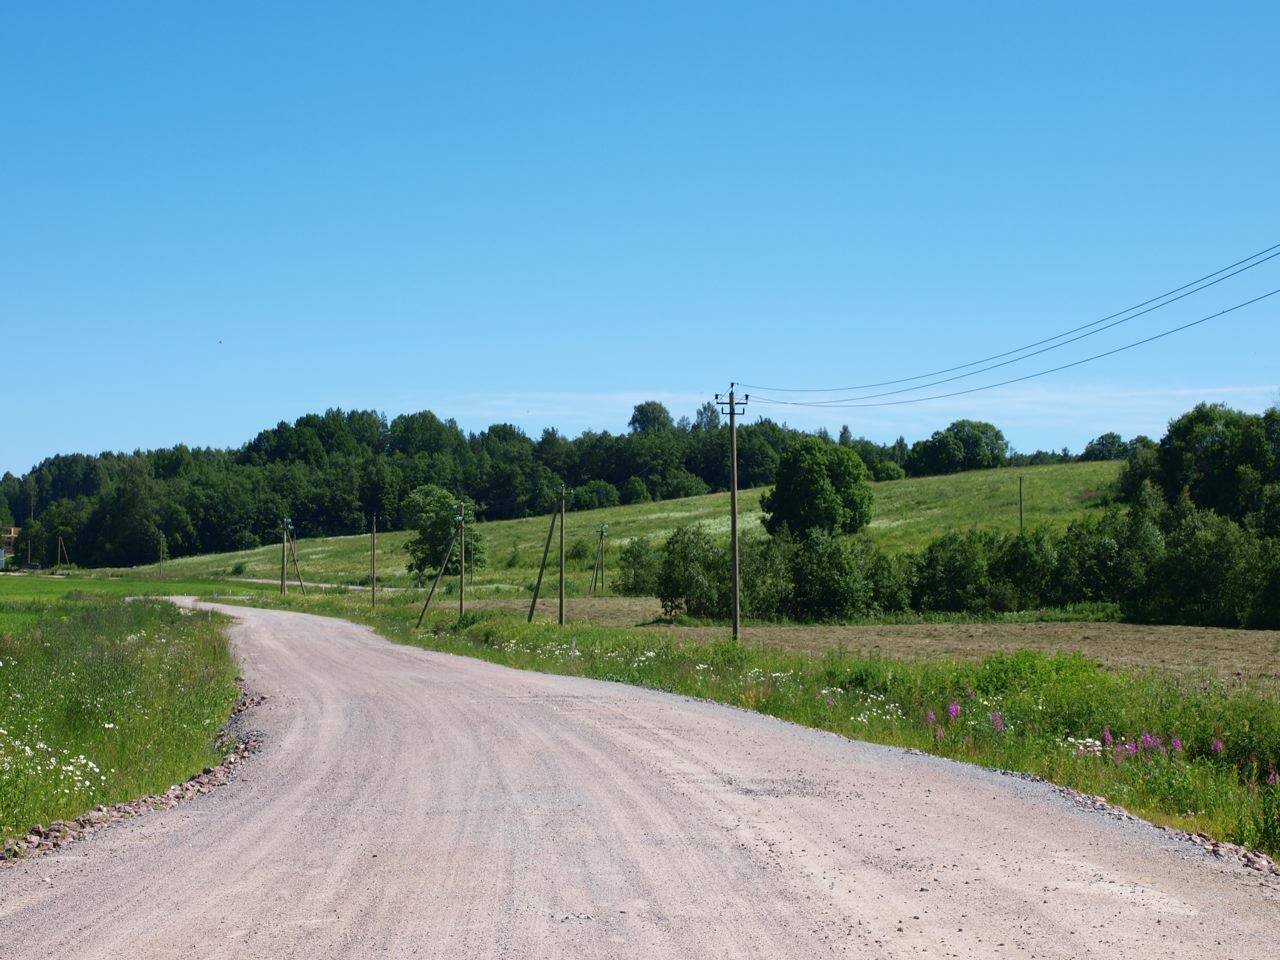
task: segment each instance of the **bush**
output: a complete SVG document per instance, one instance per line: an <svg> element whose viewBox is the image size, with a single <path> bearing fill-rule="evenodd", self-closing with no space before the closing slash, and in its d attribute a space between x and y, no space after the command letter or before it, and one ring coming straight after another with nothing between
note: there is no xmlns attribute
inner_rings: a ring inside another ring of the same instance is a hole
<svg viewBox="0 0 1280 960"><path fill-rule="evenodd" d="M566 551L566 560L578 563L582 563L589 559L593 561L594 566L596 547L596 542L590 539L580 537L573 540L569 545Z"/></svg>
<svg viewBox="0 0 1280 960"><path fill-rule="evenodd" d="M603 480L592 480L573 490L572 507L576 510L590 510L617 506L620 501L619 492L613 485Z"/></svg>
<svg viewBox="0 0 1280 960"><path fill-rule="evenodd" d="M621 594L631 596L657 596L659 588L659 575L661 564L661 555L647 538L641 537L632 540L625 545L619 555L617 589Z"/></svg>
<svg viewBox="0 0 1280 960"><path fill-rule="evenodd" d="M787 612L793 619L805 621L828 621L853 618L864 615L872 608L874 590L861 556L844 541L820 530L793 545L789 556L791 590L787 602Z"/></svg>
<svg viewBox="0 0 1280 960"><path fill-rule="evenodd" d="M711 491L707 483L684 468L677 468L667 477L662 486L662 499L677 499L703 495Z"/></svg>
<svg viewBox="0 0 1280 960"><path fill-rule="evenodd" d="M871 468L871 473L874 480L878 482L884 482L902 479L906 477L906 471L901 465L892 460L886 460L876 461Z"/></svg>
<svg viewBox="0 0 1280 960"><path fill-rule="evenodd" d="M989 609L989 558L993 537L990 533L979 531L948 534L930 544L918 559L912 606L919 610L957 612L980 612Z"/></svg>
<svg viewBox="0 0 1280 960"><path fill-rule="evenodd" d="M626 480L621 491L621 502L625 504L631 504L649 502L651 498L650 492L644 481L639 477L633 475Z"/></svg>
<svg viewBox="0 0 1280 960"><path fill-rule="evenodd" d="M665 615L671 616L683 613L695 617L726 617L730 607L729 562L728 551L719 546L700 524L679 526L668 538L663 547L657 592Z"/></svg>
<svg viewBox="0 0 1280 960"><path fill-rule="evenodd" d="M1025 610L1043 606L1053 591L1058 552L1053 538L1044 531L1035 531L1030 534L1002 537L995 541L989 566L991 605L994 610Z"/></svg>

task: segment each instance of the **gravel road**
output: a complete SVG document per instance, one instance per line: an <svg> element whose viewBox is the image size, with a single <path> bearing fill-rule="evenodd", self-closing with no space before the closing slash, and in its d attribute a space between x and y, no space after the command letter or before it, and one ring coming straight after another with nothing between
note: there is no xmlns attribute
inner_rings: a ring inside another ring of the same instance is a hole
<svg viewBox="0 0 1280 960"><path fill-rule="evenodd" d="M1280 949L1280 887L1147 827L1079 810L1050 788L923 756L853 742L738 710L624 686L524 672L391 644L347 622L283 612L220 607L240 619L232 630L250 689L270 697L251 717L266 743L232 784L176 809L145 815L47 856L0 869L0 958L98 958L383 958L1042 957L1275 957Z"/></svg>

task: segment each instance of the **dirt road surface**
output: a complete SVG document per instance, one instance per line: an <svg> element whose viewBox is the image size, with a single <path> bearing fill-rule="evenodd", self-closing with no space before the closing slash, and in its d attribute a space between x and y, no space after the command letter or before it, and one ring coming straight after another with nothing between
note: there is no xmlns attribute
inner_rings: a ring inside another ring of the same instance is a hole
<svg viewBox="0 0 1280 960"><path fill-rule="evenodd" d="M240 619L233 633L251 690L271 697L252 717L267 743L233 783L189 804L140 818L41 858L0 870L0 956L7 960L94 958L532 958L1115 957L1275 957L1280 949L1280 890L1254 874L1216 861L1152 828L1081 811L1046 787L923 756L852 742L739 710L619 685L535 674L394 645L346 622L291 613L224 608Z"/></svg>

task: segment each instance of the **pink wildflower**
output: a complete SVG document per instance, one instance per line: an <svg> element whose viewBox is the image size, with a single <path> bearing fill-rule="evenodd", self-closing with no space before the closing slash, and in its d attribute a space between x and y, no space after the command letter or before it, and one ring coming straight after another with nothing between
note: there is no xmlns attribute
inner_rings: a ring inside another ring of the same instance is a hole
<svg viewBox="0 0 1280 960"><path fill-rule="evenodd" d="M938 741L942 741L945 737L945 731L941 726L937 726L935 730L935 736Z"/></svg>
<svg viewBox="0 0 1280 960"><path fill-rule="evenodd" d="M954 720L958 719L961 713L961 708L959 702L954 700L948 705L948 714L951 719Z"/></svg>
<svg viewBox="0 0 1280 960"><path fill-rule="evenodd" d="M1224 750L1224 744L1221 738L1215 737L1212 742L1211 747L1215 754L1222 754Z"/></svg>
<svg viewBox="0 0 1280 960"><path fill-rule="evenodd" d="M1273 786L1280 785L1280 773L1272 769L1267 778L1267 783Z"/></svg>
<svg viewBox="0 0 1280 960"><path fill-rule="evenodd" d="M926 717L926 721L928 725L932 727L936 724L936 715L934 710L930 709L927 713Z"/></svg>
<svg viewBox="0 0 1280 960"><path fill-rule="evenodd" d="M994 731L998 733L1004 732L1005 728L1005 724L999 711L994 711L991 716L991 723Z"/></svg>
<svg viewBox="0 0 1280 960"><path fill-rule="evenodd" d="M1176 736L1171 739L1171 748L1176 753L1181 753L1183 750L1183 744L1180 738Z"/></svg>
<svg viewBox="0 0 1280 960"><path fill-rule="evenodd" d="M1110 748L1113 744L1114 739L1112 733L1109 728L1105 728L1103 734L1103 741L1106 747Z"/></svg>

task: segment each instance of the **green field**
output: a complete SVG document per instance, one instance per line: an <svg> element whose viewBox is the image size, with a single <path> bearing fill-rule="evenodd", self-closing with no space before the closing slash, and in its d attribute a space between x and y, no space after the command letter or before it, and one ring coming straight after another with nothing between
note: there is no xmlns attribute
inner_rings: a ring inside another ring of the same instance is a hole
<svg viewBox="0 0 1280 960"><path fill-rule="evenodd" d="M1018 481L1023 477L1027 527L1059 530L1101 504L1120 467L1115 461L982 471L874 484L873 521L864 535L889 551L918 549L945 532L975 528L1015 532L1018 527ZM727 492L691 498L568 513L565 533L569 550L577 542L580 559L570 560L567 592L572 596L586 595L590 583L596 532L602 523L609 526L607 563L616 571L617 552L634 537L647 536L660 540L681 524L697 521L726 536L729 525ZM477 597L514 597L530 595L547 532L547 516L480 524L487 551L487 566L468 580ZM303 539L298 542L301 567L307 582L356 585L369 583L368 536ZM279 579L280 547L275 544L253 550L175 559L164 564L164 577ZM378 541L379 583L390 586L410 585L403 546L409 534L395 531L380 534ZM760 499L766 487L741 492L740 515L743 532L760 531ZM130 570L130 577L161 575L158 565Z"/></svg>
<svg viewBox="0 0 1280 960"><path fill-rule="evenodd" d="M0 576L0 841L24 834L33 824L77 816L96 804L107 805L162 791L219 761L214 742L237 697L235 665L219 619L189 616L168 603L125 602L124 595L143 593L161 585L103 581L68 581L22 576ZM212 592L208 584L165 584L163 589L184 592Z"/></svg>

